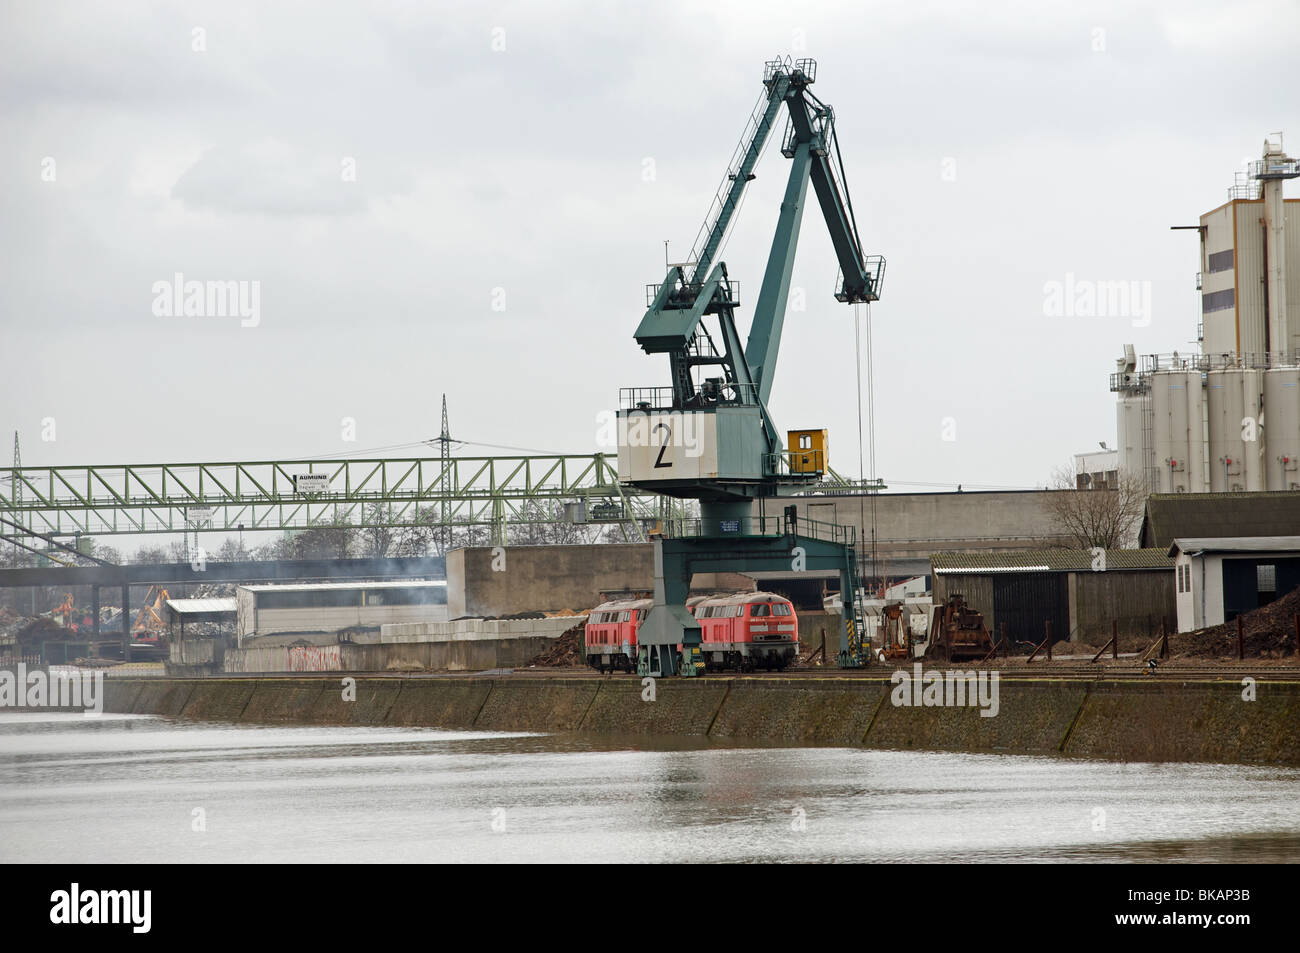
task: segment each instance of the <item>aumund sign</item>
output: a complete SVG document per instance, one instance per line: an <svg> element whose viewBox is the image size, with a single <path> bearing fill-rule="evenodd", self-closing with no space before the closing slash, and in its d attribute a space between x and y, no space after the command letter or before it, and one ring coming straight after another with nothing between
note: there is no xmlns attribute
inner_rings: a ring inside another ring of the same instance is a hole
<svg viewBox="0 0 1300 953"><path fill-rule="evenodd" d="M295 492L302 493L328 492L330 480L328 473L306 473L294 475Z"/></svg>

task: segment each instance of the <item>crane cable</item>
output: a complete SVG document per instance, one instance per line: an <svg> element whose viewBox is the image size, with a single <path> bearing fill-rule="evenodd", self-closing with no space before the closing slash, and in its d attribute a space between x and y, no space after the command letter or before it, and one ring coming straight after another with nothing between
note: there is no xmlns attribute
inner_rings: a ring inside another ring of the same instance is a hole
<svg viewBox="0 0 1300 953"><path fill-rule="evenodd" d="M855 366L857 387L857 418L860 480L865 483L863 424L862 391L862 364L861 303L854 303ZM870 310L868 302L866 315L867 367L867 397L868 443L871 479L874 483L876 475L874 396L874 370L873 366ZM877 571L877 526L876 493L871 493L871 560L873 576ZM860 526L866 527L865 503L859 493L860 515ZM856 592L849 597L856 598Z"/></svg>

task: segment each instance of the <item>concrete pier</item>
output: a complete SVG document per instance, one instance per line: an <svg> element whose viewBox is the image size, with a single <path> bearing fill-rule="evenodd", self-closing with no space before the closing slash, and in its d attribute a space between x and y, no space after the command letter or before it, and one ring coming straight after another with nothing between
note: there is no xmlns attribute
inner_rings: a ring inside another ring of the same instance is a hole
<svg viewBox="0 0 1300 953"><path fill-rule="evenodd" d="M1086 680L1055 678L1005 680L1000 683L997 715L986 717L978 706L900 706L887 673L878 678L797 678L739 676L657 681L652 702L639 679L628 677L405 677L339 673L332 675L186 678L107 679L104 710L236 723L421 726L463 729L695 736L760 743L1079 756L1130 761L1176 761L1300 765L1300 681L1259 681L1254 700L1246 700L1240 682L1223 680L1146 681L1125 678Z"/></svg>

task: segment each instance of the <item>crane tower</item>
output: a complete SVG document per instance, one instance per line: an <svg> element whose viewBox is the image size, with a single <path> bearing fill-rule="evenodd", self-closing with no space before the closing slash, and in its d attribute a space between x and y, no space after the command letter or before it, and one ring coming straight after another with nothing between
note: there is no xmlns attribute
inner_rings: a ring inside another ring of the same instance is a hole
<svg viewBox="0 0 1300 953"><path fill-rule="evenodd" d="M782 569L839 569L843 593L856 588L856 541L851 527L797 521L794 507L767 506L769 501L806 489L820 480L826 469L824 449L785 448L767 406L773 385L794 260L810 180L840 264L834 298L852 304L879 300L885 259L863 253L839 151L833 109L811 93L817 62L784 58L765 63L762 92L687 262L671 266L663 280L647 287L648 308L634 335L645 353L668 355L671 385L622 389L619 413L619 481L665 495L699 500L701 518L655 539L655 602L638 635L641 674L696 674L701 670L699 625L684 605L694 571ZM781 152L792 164L747 340L742 346L734 315L740 306L739 285L718 256L765 145L782 111L786 113ZM845 598L842 665L856 667L867 662L850 596Z"/></svg>

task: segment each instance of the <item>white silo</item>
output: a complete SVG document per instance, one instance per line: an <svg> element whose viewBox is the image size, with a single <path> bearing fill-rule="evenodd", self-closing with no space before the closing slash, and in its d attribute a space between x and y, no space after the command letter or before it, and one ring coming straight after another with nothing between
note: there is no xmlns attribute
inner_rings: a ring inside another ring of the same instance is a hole
<svg viewBox="0 0 1300 953"><path fill-rule="evenodd" d="M1266 476L1266 490L1286 490L1300 488L1300 366L1273 367L1264 372L1264 393L1263 397Z"/></svg>
<svg viewBox="0 0 1300 953"><path fill-rule="evenodd" d="M1183 371L1156 371L1151 376L1151 388L1153 415L1152 424L1155 464L1158 474L1156 492L1188 492L1189 437L1188 420L1187 373Z"/></svg>
<svg viewBox="0 0 1300 953"><path fill-rule="evenodd" d="M1147 402L1144 398L1136 396L1120 397L1117 403L1117 430L1118 470L1146 479L1146 459L1143 426L1143 416L1147 408Z"/></svg>
<svg viewBox="0 0 1300 953"><path fill-rule="evenodd" d="M1244 416L1242 372L1239 368L1209 371L1206 376L1206 396L1208 437L1209 492L1239 492L1245 490L1245 445L1241 420Z"/></svg>
<svg viewBox="0 0 1300 953"><path fill-rule="evenodd" d="M1265 489L1266 449L1263 431L1260 425L1263 387L1263 371L1257 368L1246 368L1241 371L1242 389L1242 428L1244 444L1244 482L1246 492L1257 492Z"/></svg>
<svg viewBox="0 0 1300 953"><path fill-rule="evenodd" d="M1199 493L1207 491L1205 415L1202 374L1200 370L1184 371L1184 383L1187 402L1187 492Z"/></svg>

